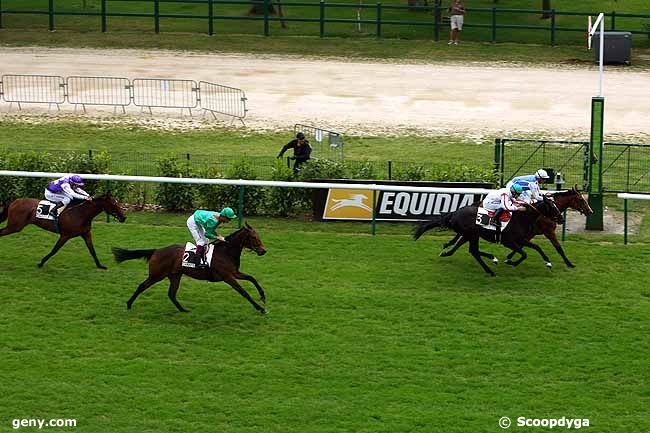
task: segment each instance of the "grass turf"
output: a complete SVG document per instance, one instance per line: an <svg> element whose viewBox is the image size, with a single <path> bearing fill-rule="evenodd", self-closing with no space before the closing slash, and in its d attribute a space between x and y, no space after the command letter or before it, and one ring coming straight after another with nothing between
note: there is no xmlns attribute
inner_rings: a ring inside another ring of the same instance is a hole
<svg viewBox="0 0 650 433"><path fill-rule="evenodd" d="M442 238L431 235L414 243L402 227L374 238L362 233L350 233L354 224L317 224L260 219L252 221L270 252L263 257L246 254L241 269L256 276L267 291L270 315L260 316L228 286L183 279L178 299L193 312L180 314L167 299L165 282L152 287L127 312L125 302L146 274L146 264L138 261L116 265L110 261L110 247L147 248L182 242L188 237L179 215L134 214L125 225L97 223L94 234L99 257L110 267L106 273L95 269L82 241L73 240L41 270L34 266L53 244L56 237L32 227L19 234L2 238L0 283L6 308L0 318L4 341L0 353L4 389L0 399L5 427L12 418L77 418L76 432L280 432L492 432L501 416L589 418L593 431L614 432L645 431L649 429L645 366L650 350L647 337L650 293L644 283L647 246L571 238L564 247L579 268L565 269L553 251L556 268L549 272L534 255L517 270L499 264L496 278L486 277L464 248L450 259L436 257ZM498 247L483 246L488 250L504 255ZM160 225L147 224L154 217Z"/></svg>

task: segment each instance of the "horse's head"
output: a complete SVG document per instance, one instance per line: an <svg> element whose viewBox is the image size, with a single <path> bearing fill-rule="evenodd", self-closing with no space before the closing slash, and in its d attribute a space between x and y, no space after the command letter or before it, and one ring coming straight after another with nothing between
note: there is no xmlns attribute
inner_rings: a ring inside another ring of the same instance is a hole
<svg viewBox="0 0 650 433"><path fill-rule="evenodd" d="M236 237L239 242L241 246L252 250L260 256L266 254L266 249L257 232L247 223L246 223L244 227L238 231L230 235L227 240L230 242L230 237Z"/></svg>
<svg viewBox="0 0 650 433"><path fill-rule="evenodd" d="M126 219L124 212L120 205L117 201L112 195L110 191L95 199L102 201L102 210L116 218L120 223L124 222Z"/></svg>
<svg viewBox="0 0 650 433"><path fill-rule="evenodd" d="M574 185L571 191L574 194L571 194L571 198L569 202L569 207L578 211L585 216L589 216L593 214L593 211L583 196L577 189L577 185Z"/></svg>

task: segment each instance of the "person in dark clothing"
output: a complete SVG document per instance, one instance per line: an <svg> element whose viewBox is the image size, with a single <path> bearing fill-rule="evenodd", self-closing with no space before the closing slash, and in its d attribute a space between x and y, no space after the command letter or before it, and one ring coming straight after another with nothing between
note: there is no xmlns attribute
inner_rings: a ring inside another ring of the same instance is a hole
<svg viewBox="0 0 650 433"><path fill-rule="evenodd" d="M300 166L310 159L310 155L312 150L309 144L309 141L305 139L305 135L301 132L298 132L295 139L284 145L277 156L278 159L282 158L284 153L291 148L293 149L293 156L288 159L295 160L293 168L294 174L298 172Z"/></svg>

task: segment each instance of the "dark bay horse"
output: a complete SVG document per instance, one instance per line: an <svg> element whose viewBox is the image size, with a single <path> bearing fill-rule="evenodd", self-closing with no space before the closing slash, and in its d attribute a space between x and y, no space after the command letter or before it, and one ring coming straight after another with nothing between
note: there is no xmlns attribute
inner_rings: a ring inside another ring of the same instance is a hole
<svg viewBox="0 0 650 433"><path fill-rule="evenodd" d="M184 246L174 245L158 249L136 250L127 250L113 247L113 254L118 263L128 260L143 258L149 262L149 277L139 285L127 303L127 308L131 309L133 303L139 295L152 285L166 278L171 280L167 295L180 312L189 312L176 300L176 295L179 288L181 278L184 274L195 279L213 282L223 281L228 284L253 305L256 310L263 314L267 313L266 309L255 302L241 285L236 280L249 280L258 290L262 303L266 301L264 290L253 276L240 272L240 258L243 248L251 249L260 256L265 254L266 250L258 234L250 225L246 224L243 228L227 236L225 242L221 242L215 245L210 266L206 269L199 269L183 267L182 263L184 252Z"/></svg>
<svg viewBox="0 0 650 433"><path fill-rule="evenodd" d="M495 263L499 262L493 255L479 250L479 242L481 238L493 243L496 242L496 232L476 225L476 206L466 206L454 212L447 213L439 216L430 221L421 223L414 231L414 239L418 240L426 231L438 227L453 229L461 238L460 245L469 242L469 251L486 272L492 276L496 275L485 263L481 257L489 258ZM511 263L515 267L528 257L522 248L526 246L539 250L538 246L528 241L532 236L534 224L541 218L547 218L558 221L561 217L560 211L552 200L546 198L541 201L532 205L527 205L525 211L514 212L508 226L501 234L501 242L504 246L521 255L520 259ZM451 255L459 247L458 243L452 252L441 256Z"/></svg>
<svg viewBox="0 0 650 433"><path fill-rule="evenodd" d="M40 200L27 198L23 199L18 199L5 206L0 214L0 223L8 219L7 226L0 230L0 237L19 232L27 225L33 224L43 229L61 235L49 254L42 258L38 266L42 267L48 259L55 255L58 251L69 239L80 236L84 239L86 245L98 268L103 269L108 269L100 263L93 245L91 232L92 220L103 211L115 217L120 222L124 222L126 217L118 202L109 192L90 200L72 201L60 215L57 221L35 218L36 209Z"/></svg>
<svg viewBox="0 0 650 433"><path fill-rule="evenodd" d="M592 215L593 211L575 185L571 190L555 192L551 195L560 212L564 213L569 208L576 210L586 216ZM567 257L556 235L558 221L547 218L540 218L535 222L531 236L530 241L536 236L542 234L549 240L563 259L566 265L573 268L575 266ZM443 245L443 249L454 246L452 250L441 253L441 256L451 256L467 240L461 239L463 235L457 234L455 238ZM531 246L538 252L549 268L552 266L550 260L546 255L541 248L530 242ZM505 263L512 264L511 260L515 253L513 250L506 258Z"/></svg>

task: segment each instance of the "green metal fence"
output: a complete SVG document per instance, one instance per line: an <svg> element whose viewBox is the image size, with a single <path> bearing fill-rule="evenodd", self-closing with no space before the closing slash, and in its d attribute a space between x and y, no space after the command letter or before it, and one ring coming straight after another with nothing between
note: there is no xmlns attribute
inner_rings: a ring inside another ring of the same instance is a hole
<svg viewBox="0 0 650 433"><path fill-rule="evenodd" d="M495 142L495 168L499 175L499 183L503 185L514 176L533 173L540 168L551 168L556 172L561 172L566 183L570 185L576 184L584 191L588 191L588 173L590 162L589 141L542 140L503 138L497 138ZM613 192L650 193L650 144L604 142L603 155L603 192Z"/></svg>
<svg viewBox="0 0 650 433"><path fill-rule="evenodd" d="M269 36L271 32L271 23L294 23L307 24L290 34L318 34L321 38L332 34L356 34L363 27L363 34L374 34L377 38L394 37L431 38L437 41L449 29L443 16L447 8L438 5L420 6L375 3L365 4L358 2L342 3L287 1L274 2L270 0L251 1L235 0L91 0L91 10L80 8L78 2L73 5L63 0L42 0L40 9L18 0L0 0L0 28L7 24L6 16L32 15L46 17L48 30L53 31L58 29L58 17L75 18L85 17L97 19L100 32L106 32L117 24L109 24L109 18L133 18L149 20L149 29L157 33L162 31L167 20L193 22L174 31L203 32L208 34L252 32ZM556 45L560 34L581 34L585 32L585 25L566 25L562 22L579 17L595 16L598 12L574 12L554 10L493 8L467 8L468 18L464 26L473 35L472 39L488 40L494 43L500 40L513 40L509 35L526 31L538 32L546 34L540 41ZM629 14L614 11L606 14L609 30L625 31L650 37L650 28L645 20L650 20L650 14ZM292 15L279 16L271 13L274 7L290 8ZM261 8L261 15L251 15L246 12L256 2ZM541 24L529 24L542 15L549 17ZM255 26L249 30L242 29L247 22ZM170 4L179 5L168 11L163 11ZM139 23L131 29L141 30ZM238 23L234 27L226 23ZM123 6L130 3L138 6Z"/></svg>

